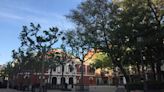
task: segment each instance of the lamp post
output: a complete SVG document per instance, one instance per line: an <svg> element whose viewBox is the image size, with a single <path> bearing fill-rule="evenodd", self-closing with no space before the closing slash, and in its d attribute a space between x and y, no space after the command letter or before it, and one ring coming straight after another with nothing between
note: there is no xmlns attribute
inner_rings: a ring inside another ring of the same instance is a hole
<svg viewBox="0 0 164 92"><path fill-rule="evenodd" d="M142 45L144 40L143 39L142 37L137 37L137 41L139 44L138 49L139 47L140 53L140 57L142 69L142 73L143 81L143 85L144 89L143 87L144 92L148 92L147 91L146 79L145 75L146 77L144 67L143 56L142 52L143 52L142 48L141 44Z"/></svg>

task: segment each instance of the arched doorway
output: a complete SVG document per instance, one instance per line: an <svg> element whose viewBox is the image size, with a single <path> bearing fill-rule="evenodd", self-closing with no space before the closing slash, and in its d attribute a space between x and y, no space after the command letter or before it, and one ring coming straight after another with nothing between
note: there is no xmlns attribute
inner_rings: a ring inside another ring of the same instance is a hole
<svg viewBox="0 0 164 92"><path fill-rule="evenodd" d="M69 79L69 84L73 84L73 78L71 76Z"/></svg>
<svg viewBox="0 0 164 92"><path fill-rule="evenodd" d="M57 79L58 78L54 77L52 79L52 84L55 85L57 84Z"/></svg>
<svg viewBox="0 0 164 92"><path fill-rule="evenodd" d="M89 84L93 84L93 77L89 77Z"/></svg>
<svg viewBox="0 0 164 92"><path fill-rule="evenodd" d="M65 84L65 78L63 76L61 79L61 84Z"/></svg>

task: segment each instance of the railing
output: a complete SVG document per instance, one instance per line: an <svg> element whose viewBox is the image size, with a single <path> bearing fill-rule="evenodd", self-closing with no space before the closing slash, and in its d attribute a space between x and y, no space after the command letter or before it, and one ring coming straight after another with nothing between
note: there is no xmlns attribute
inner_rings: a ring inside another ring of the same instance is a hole
<svg viewBox="0 0 164 92"><path fill-rule="evenodd" d="M85 85L77 84L79 85L75 85L75 91L78 92L89 92L89 85Z"/></svg>

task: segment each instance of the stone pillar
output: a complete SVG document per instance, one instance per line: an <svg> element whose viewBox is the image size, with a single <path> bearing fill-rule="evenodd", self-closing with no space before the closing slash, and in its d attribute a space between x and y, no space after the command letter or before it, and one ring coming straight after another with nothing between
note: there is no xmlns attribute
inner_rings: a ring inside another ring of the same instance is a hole
<svg viewBox="0 0 164 92"><path fill-rule="evenodd" d="M123 79L123 84L126 84L126 80L124 76Z"/></svg>
<svg viewBox="0 0 164 92"><path fill-rule="evenodd" d="M69 76L65 77L65 81L68 85L69 83L69 77L67 77Z"/></svg>
<svg viewBox="0 0 164 92"><path fill-rule="evenodd" d="M61 84L61 77L57 77L57 84Z"/></svg>
<svg viewBox="0 0 164 92"><path fill-rule="evenodd" d="M73 78L74 82L73 80L74 84L77 84L77 80L75 75Z"/></svg>

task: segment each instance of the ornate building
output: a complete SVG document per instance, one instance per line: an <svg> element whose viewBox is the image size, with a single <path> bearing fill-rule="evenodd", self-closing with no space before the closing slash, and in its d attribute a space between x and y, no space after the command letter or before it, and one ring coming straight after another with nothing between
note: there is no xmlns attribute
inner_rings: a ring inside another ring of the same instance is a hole
<svg viewBox="0 0 164 92"><path fill-rule="evenodd" d="M62 65L59 66L51 70L50 68L48 71L47 76L49 76L48 79L49 80L48 83L51 83L55 85L59 85L63 83L72 84L80 84L82 80L81 79L81 64L77 63L73 61L69 61L71 62L66 63L63 68L65 69L62 69ZM95 85L96 83L94 72L88 65L84 65L84 69L83 67L84 73L84 78L83 83L86 85ZM51 74L51 78L50 76Z"/></svg>
<svg viewBox="0 0 164 92"><path fill-rule="evenodd" d="M48 79L48 83L51 83L57 85L64 83L71 84L76 84L76 74L77 76L76 64L77 64L76 60L74 61L70 61L62 65L60 65L52 69L48 69L47 76L49 76Z"/></svg>
<svg viewBox="0 0 164 92"><path fill-rule="evenodd" d="M61 50L56 49L50 53L55 53L55 55L60 57L59 61L56 61L54 58L51 62L55 64L56 65L50 64L48 69L46 69L43 77L44 81L45 84L49 84L53 86L65 84L72 85L80 84L82 83L81 76L81 63L79 59L75 58L72 56L68 58L69 57L67 57L63 59L63 57L64 56L60 55L65 53ZM10 83L12 87L26 86L33 85L39 85L41 80L41 75L43 75L39 72L32 73L32 72L28 70L29 71L24 70L24 71L19 73L16 75L12 76L12 83ZM83 67L84 72L83 83L86 85L96 85L96 81L95 77L94 70L91 69L89 65L84 65L84 69ZM59 62L58 63L58 64L55 63Z"/></svg>

